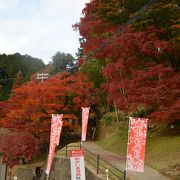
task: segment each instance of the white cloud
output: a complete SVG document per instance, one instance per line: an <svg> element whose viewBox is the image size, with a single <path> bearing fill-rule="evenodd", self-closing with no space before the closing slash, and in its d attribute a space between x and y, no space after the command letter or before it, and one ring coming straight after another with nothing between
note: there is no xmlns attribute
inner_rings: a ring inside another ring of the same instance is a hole
<svg viewBox="0 0 180 180"><path fill-rule="evenodd" d="M43 0L41 6L37 8L31 9L30 16L13 20L14 17L6 19L4 16L0 23L0 53L14 53L18 52L22 54L28 54L38 58L42 59L47 63L51 58L57 51L66 52L70 53L74 55L77 50L79 46L78 39L78 32L74 32L72 28L72 24L78 22L83 8L85 4L88 0L84 1L80 0ZM1 3L5 0L0 0L0 7L6 7L10 6L14 8L17 4L19 0L6 0L7 3Z"/></svg>
<svg viewBox="0 0 180 180"><path fill-rule="evenodd" d="M80 11L78 10L83 8L85 3L89 2L89 0L65 0L67 1L63 0L43 0L45 1L45 5L44 3L45 7L46 7L54 11L54 10L57 11L62 11L70 14L72 12L78 12Z"/></svg>
<svg viewBox="0 0 180 180"><path fill-rule="evenodd" d="M21 21L7 21L5 22L1 22L0 25L1 32L0 35L0 53L13 53L17 52L26 54L30 54L30 55L45 59L46 61L50 60L50 57L54 55L57 50L73 53L76 51L78 38L77 33L73 32L69 26L67 25L62 26L54 22L49 22L45 24L43 23L35 22L27 21L29 22Z"/></svg>
<svg viewBox="0 0 180 180"><path fill-rule="evenodd" d="M4 10L10 8L16 7L17 3L18 5L19 0L0 0L0 10Z"/></svg>

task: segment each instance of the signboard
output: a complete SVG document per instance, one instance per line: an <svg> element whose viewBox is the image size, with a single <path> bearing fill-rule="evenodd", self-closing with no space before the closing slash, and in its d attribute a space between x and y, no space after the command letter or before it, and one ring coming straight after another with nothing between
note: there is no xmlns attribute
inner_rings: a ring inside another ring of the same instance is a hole
<svg viewBox="0 0 180 180"><path fill-rule="evenodd" d="M70 151L70 155L71 171L71 180L85 180L85 171L84 158L84 154L83 150L72 150Z"/></svg>
<svg viewBox="0 0 180 180"><path fill-rule="evenodd" d="M56 146L57 145L59 144L60 137L63 121L62 123L62 119L63 115L62 114L58 114L56 115L52 115L51 128L50 143L49 152L47 165L46 170L46 174L49 175L50 170L52 163L53 159Z"/></svg>
<svg viewBox="0 0 180 180"><path fill-rule="evenodd" d="M147 123L148 119L140 118L130 118L129 133L128 147L127 160L127 170L129 170L139 172L144 172L144 167L145 149L146 141Z"/></svg>
<svg viewBox="0 0 180 180"><path fill-rule="evenodd" d="M87 131L88 119L90 107L82 107L82 130L81 141L86 141L86 135Z"/></svg>

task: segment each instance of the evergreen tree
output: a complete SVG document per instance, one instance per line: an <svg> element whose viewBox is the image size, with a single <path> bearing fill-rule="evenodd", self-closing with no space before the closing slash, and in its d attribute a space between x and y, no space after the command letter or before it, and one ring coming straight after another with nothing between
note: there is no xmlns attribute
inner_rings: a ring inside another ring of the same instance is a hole
<svg viewBox="0 0 180 180"><path fill-rule="evenodd" d="M58 72L63 71L65 70L68 64L73 62L74 61L74 57L70 54L62 53L58 51L52 58L52 73L55 74Z"/></svg>

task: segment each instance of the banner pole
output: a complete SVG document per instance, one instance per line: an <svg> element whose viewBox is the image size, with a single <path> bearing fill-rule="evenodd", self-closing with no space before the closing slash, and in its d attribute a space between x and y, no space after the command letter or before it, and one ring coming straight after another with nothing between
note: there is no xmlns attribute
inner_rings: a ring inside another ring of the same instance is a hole
<svg viewBox="0 0 180 180"><path fill-rule="evenodd" d="M126 170L125 168L126 171L125 176L125 180L127 180L128 168L128 151L129 137L130 123L130 115L128 118L128 133L127 146L126 160Z"/></svg>

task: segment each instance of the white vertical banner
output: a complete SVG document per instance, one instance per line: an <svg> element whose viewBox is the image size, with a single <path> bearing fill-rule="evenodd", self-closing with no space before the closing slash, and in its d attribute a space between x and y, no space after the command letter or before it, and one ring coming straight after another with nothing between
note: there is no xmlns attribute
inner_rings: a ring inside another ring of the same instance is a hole
<svg viewBox="0 0 180 180"><path fill-rule="evenodd" d="M58 114L54 115L53 113L52 117L51 126L50 143L49 151L48 160L47 164L46 171L47 176L49 176L49 174L51 167L53 159L56 146L57 144L58 146L60 138L62 127L63 122L62 119L63 115L62 114Z"/></svg>
<svg viewBox="0 0 180 180"><path fill-rule="evenodd" d="M70 152L70 156L71 172L71 180L85 180L85 169L84 158L84 154L83 150L71 150Z"/></svg>
<svg viewBox="0 0 180 180"><path fill-rule="evenodd" d="M144 172L144 167L145 151L146 141L147 125L148 119L142 118L130 118L129 125L129 134L127 151L126 170L129 170L139 172Z"/></svg>
<svg viewBox="0 0 180 180"><path fill-rule="evenodd" d="M82 128L81 141L86 141L86 136L87 130L88 120L90 107L82 107Z"/></svg>
<svg viewBox="0 0 180 180"><path fill-rule="evenodd" d="M58 147L60 139L62 129L63 121L62 122L63 116L63 114L52 114L52 118L55 119L56 119L57 125L57 132L56 143Z"/></svg>

